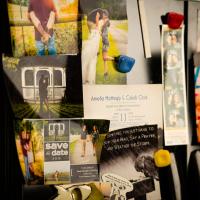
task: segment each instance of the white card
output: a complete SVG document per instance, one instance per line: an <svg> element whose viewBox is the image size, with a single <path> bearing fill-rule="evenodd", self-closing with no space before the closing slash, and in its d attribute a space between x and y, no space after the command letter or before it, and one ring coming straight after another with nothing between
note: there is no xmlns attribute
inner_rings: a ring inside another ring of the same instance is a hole
<svg viewBox="0 0 200 200"><path fill-rule="evenodd" d="M163 128L162 113L162 84L147 84L145 85L92 85L94 86L86 85L83 86L84 100L84 114L85 118L104 119L110 119L110 131L122 128L139 125L158 124L158 128Z"/></svg>

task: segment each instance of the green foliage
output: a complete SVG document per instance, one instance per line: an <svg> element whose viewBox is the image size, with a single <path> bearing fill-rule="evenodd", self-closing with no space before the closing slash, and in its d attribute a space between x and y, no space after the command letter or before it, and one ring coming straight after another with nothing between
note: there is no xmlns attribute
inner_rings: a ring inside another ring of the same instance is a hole
<svg viewBox="0 0 200 200"><path fill-rule="evenodd" d="M13 4L20 5L21 4L23 6L28 6L29 0L8 0L8 2Z"/></svg>
<svg viewBox="0 0 200 200"><path fill-rule="evenodd" d="M91 0L81 0L80 3L81 9L83 13L87 14L92 10L98 8L107 9L109 13L110 17L110 19L115 19L117 20L122 19L126 19L127 17L126 4L126 0Z"/></svg>
<svg viewBox="0 0 200 200"><path fill-rule="evenodd" d="M16 120L14 127L15 125L15 129L17 133L21 133L20 132L25 130L31 132L33 129L32 122L30 121L23 121L25 120L19 121L21 120Z"/></svg>
<svg viewBox="0 0 200 200"><path fill-rule="evenodd" d="M57 54L76 54L78 51L78 28L81 26L75 21L73 22L62 23L56 24L54 26L55 45L57 52ZM12 27L11 28L12 50L15 57L27 56L31 56L36 55L35 35L35 31L33 26L21 26L15 27L16 26ZM15 9L16 9L20 6L15 6L14 10Z"/></svg>
<svg viewBox="0 0 200 200"><path fill-rule="evenodd" d="M39 121L33 121L32 123L34 128L36 132L39 132L43 127L43 123L44 125L45 121L41 121L37 120ZM46 121L46 123L47 123L47 122Z"/></svg>
<svg viewBox="0 0 200 200"><path fill-rule="evenodd" d="M71 123L70 128L70 133L73 135L77 135L75 134L80 133L80 131L84 123L86 125L88 132L92 132L93 126L96 125L98 129L100 134L103 134L108 132L109 130L109 120L77 120L69 122Z"/></svg>
<svg viewBox="0 0 200 200"><path fill-rule="evenodd" d="M107 133L109 130L109 121L103 120L84 120L84 124L86 124L88 132L92 132L93 126L96 125L98 129L100 134L103 133Z"/></svg>
<svg viewBox="0 0 200 200"><path fill-rule="evenodd" d="M10 70L16 71L17 70L17 66L19 62L19 59L17 58L11 57L7 57L3 56L3 62L5 67L6 65L6 69L7 68Z"/></svg>
<svg viewBox="0 0 200 200"><path fill-rule="evenodd" d="M81 23L82 21L82 39L83 41L88 39L89 31L87 23L87 17L86 16L82 19Z"/></svg>
<svg viewBox="0 0 200 200"><path fill-rule="evenodd" d="M98 4L100 8L106 9L108 10L110 19L120 20L121 19L125 19L127 18L126 5L126 1L122 0L100 0Z"/></svg>
<svg viewBox="0 0 200 200"><path fill-rule="evenodd" d="M70 143L70 154L73 155L75 151L75 147L77 142L77 140L76 140Z"/></svg>
<svg viewBox="0 0 200 200"><path fill-rule="evenodd" d="M83 123L83 120L77 120L73 121L74 120L70 121L70 134L75 135L78 133L80 133L81 128Z"/></svg>
<svg viewBox="0 0 200 200"><path fill-rule="evenodd" d="M40 131L42 130L44 121L40 120L41 121L37 120L39 121L31 121L32 129L31 134L31 138L34 151L35 152L43 151L43 144L44 140L43 137L43 133Z"/></svg>
<svg viewBox="0 0 200 200"><path fill-rule="evenodd" d="M55 42L58 55L59 54L76 54L78 51L78 37L77 39L78 33L78 23L76 22L67 22L69 23L55 24L54 30L55 38Z"/></svg>
<svg viewBox="0 0 200 200"><path fill-rule="evenodd" d="M26 130L30 132L33 130L32 122L30 121L25 121L24 124Z"/></svg>
<svg viewBox="0 0 200 200"><path fill-rule="evenodd" d="M20 132L24 130L24 129L22 121L18 120L15 120L14 125L16 134L18 135Z"/></svg>
<svg viewBox="0 0 200 200"><path fill-rule="evenodd" d="M100 162L101 154L102 149L103 145L106 135L107 134L101 134L99 137L97 144L96 151L96 155L98 160L98 164Z"/></svg>
<svg viewBox="0 0 200 200"><path fill-rule="evenodd" d="M61 104L57 103L59 104L51 104L49 105L50 111L50 115L52 118L69 117L75 117L73 118L79 117L83 115L83 106L79 104L78 105L74 104ZM14 112L18 118L19 117L20 119L27 118L38 118L38 115L40 108L39 104L27 104L23 103L25 104L13 104ZM46 112L47 114L47 110L45 110ZM45 106L44 108L46 108ZM39 126L38 128L40 128Z"/></svg>

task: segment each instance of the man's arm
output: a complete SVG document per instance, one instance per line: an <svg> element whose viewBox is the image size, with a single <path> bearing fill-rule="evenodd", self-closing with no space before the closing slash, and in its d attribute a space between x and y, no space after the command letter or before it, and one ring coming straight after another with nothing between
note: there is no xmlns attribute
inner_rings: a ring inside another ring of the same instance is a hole
<svg viewBox="0 0 200 200"><path fill-rule="evenodd" d="M98 11L96 14L95 21L97 30L98 28L100 16L100 13Z"/></svg>
<svg viewBox="0 0 200 200"><path fill-rule="evenodd" d="M53 11L51 11L49 17L47 25L47 29L50 30L52 29L55 22L56 17L56 13Z"/></svg>
<svg viewBox="0 0 200 200"><path fill-rule="evenodd" d="M29 16L33 24L41 35L42 36L46 35L47 34L45 30L43 28L39 20L36 16L34 12L32 10L29 14Z"/></svg>

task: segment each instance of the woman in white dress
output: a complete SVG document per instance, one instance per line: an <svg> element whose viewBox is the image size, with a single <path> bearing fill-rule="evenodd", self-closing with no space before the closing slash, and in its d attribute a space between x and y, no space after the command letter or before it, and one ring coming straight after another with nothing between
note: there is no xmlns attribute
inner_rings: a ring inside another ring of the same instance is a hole
<svg viewBox="0 0 200 200"><path fill-rule="evenodd" d="M82 74L83 84L95 84L96 78L96 71L97 55L99 50L99 46L101 34L100 35L102 24L103 26L102 15L102 9L95 9L88 15L87 22L88 27L89 31L89 35L87 40L82 42Z"/></svg>

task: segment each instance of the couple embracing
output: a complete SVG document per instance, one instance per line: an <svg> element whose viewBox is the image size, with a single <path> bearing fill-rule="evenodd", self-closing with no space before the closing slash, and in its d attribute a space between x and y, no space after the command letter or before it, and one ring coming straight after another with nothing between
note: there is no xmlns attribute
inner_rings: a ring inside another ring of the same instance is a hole
<svg viewBox="0 0 200 200"><path fill-rule="evenodd" d="M110 45L109 42L109 38L108 38L110 22L109 17L109 12L105 9L101 9L99 8L94 10L89 13L87 19L87 23L89 31L89 35L87 40L83 42L82 49L82 66L83 84L95 84L96 78L96 73L97 55L99 54L99 50L100 40L102 37L102 57L104 64L104 80L108 80L108 70L107 61L111 61L115 59L114 58L109 56L108 54L108 50Z"/></svg>

